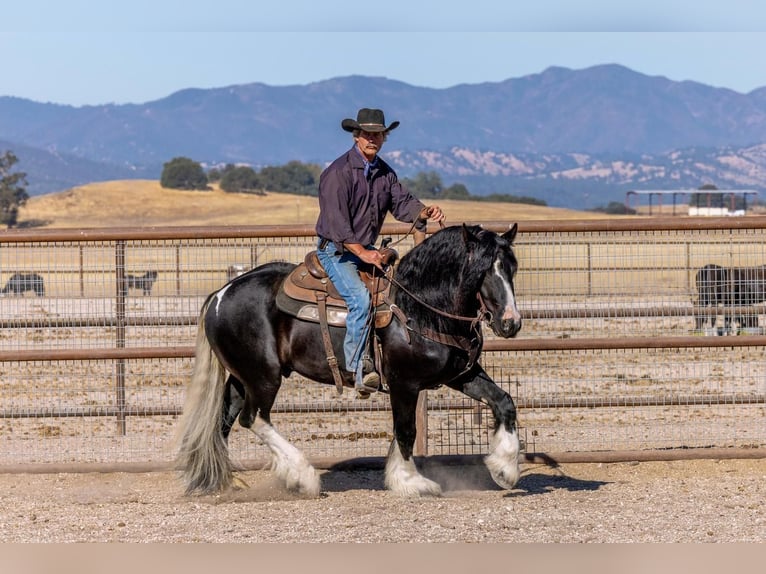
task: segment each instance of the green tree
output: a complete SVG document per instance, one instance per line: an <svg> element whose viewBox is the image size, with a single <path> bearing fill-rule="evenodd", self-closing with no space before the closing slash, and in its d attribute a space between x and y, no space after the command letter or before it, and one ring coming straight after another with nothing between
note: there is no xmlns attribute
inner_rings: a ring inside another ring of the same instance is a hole
<svg viewBox="0 0 766 574"><path fill-rule="evenodd" d="M419 172L414 179L402 178L402 184L416 197L423 199L433 199L443 197L443 183L441 178L437 172Z"/></svg>
<svg viewBox="0 0 766 574"><path fill-rule="evenodd" d="M290 161L286 165L278 167L270 166L264 167L259 173L261 185L266 189L278 192L305 195L317 195L319 177L321 173L321 166L313 164L304 164L298 161Z"/></svg>
<svg viewBox="0 0 766 574"><path fill-rule="evenodd" d="M239 192L262 193L261 189L262 187L258 174L250 166L239 166L225 170L220 183L221 189L227 192Z"/></svg>
<svg viewBox="0 0 766 574"><path fill-rule="evenodd" d="M215 167L208 170L207 175L208 183L212 183L220 181L222 178L222 174L218 168Z"/></svg>
<svg viewBox="0 0 766 574"><path fill-rule="evenodd" d="M472 198L468 190L464 184L460 183L456 183L451 186L445 189L443 193L443 199L464 200L472 199Z"/></svg>
<svg viewBox="0 0 766 574"><path fill-rule="evenodd" d="M18 162L18 158L10 151L6 151L0 158L0 222L10 228L16 225L18 221L18 212L20 207L24 205L29 198L26 188L27 183L26 178L26 173L22 172L11 172L12 167Z"/></svg>
<svg viewBox="0 0 766 574"><path fill-rule="evenodd" d="M601 206L594 208L590 211L609 214L612 215L634 215L637 213L635 209L629 207L622 202L611 201L605 206Z"/></svg>
<svg viewBox="0 0 766 574"><path fill-rule="evenodd" d="M160 182L163 188L190 190L208 190L208 179L200 163L185 157L177 157L164 164Z"/></svg>

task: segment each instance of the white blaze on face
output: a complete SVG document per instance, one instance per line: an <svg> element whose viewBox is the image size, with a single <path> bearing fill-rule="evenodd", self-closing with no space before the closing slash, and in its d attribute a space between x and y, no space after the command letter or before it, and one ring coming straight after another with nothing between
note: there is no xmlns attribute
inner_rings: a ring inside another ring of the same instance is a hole
<svg viewBox="0 0 766 574"><path fill-rule="evenodd" d="M506 306L503 312L502 320L510 320L517 321L521 320L521 315L516 305L515 298L511 285L501 271L501 263L497 258L493 264L494 272L501 282L506 294Z"/></svg>

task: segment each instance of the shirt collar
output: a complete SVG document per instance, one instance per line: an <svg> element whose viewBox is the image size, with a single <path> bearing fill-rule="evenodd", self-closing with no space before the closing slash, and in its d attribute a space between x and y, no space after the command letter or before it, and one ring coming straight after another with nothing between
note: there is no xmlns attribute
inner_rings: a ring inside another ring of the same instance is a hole
<svg viewBox="0 0 766 574"><path fill-rule="evenodd" d="M376 155L374 159L370 163L366 158L361 152L355 144L354 148L353 148L362 160L364 165L364 175L367 179L372 169L376 169L378 166L378 156Z"/></svg>

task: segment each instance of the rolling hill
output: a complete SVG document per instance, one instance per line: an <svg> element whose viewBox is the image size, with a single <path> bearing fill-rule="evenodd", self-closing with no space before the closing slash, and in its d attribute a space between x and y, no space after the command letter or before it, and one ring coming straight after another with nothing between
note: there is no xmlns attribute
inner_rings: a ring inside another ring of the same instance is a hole
<svg viewBox="0 0 766 574"><path fill-rule="evenodd" d="M228 193L215 189L211 191L185 191L164 189L154 180L120 180L85 185L62 192L32 197L20 211L19 227L64 228L85 228L151 226L263 225L298 224L314 225L318 212L318 203L315 197L273 193L262 195ZM603 214L525 204L485 202L469 202L449 200L439 202L447 215L447 223L491 221L512 221L543 219L580 219L605 217Z"/></svg>

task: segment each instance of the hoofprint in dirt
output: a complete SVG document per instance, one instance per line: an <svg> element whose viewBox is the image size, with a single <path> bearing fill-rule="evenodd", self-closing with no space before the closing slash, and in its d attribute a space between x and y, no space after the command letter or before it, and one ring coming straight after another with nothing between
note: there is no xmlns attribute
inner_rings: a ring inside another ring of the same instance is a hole
<svg viewBox="0 0 766 574"><path fill-rule="evenodd" d="M213 497L184 497L177 474L169 472L133 474L0 474L0 542L583 542L766 542L766 518L761 510L766 492L766 459L747 460L700 460L668 462L565 464L557 468L526 464L519 484L512 492L497 489L483 465L442 468L426 461L422 472L443 485L444 497L407 499L384 490L382 470L324 471L321 475L323 495L308 500L281 491L270 473L261 471L242 472L247 488Z"/></svg>

